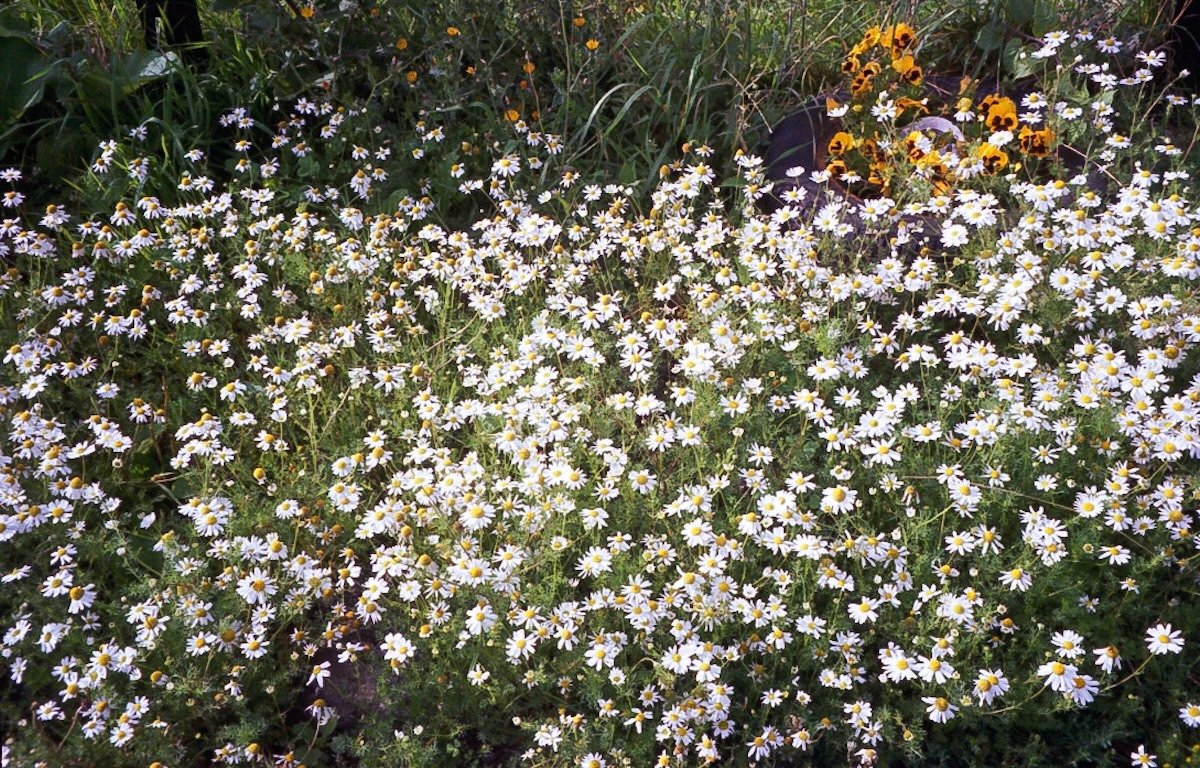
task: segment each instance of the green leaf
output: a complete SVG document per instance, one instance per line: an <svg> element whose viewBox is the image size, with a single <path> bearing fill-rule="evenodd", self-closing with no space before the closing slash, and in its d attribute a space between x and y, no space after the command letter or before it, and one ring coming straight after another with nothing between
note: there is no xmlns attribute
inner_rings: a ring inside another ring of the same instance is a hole
<svg viewBox="0 0 1200 768"><path fill-rule="evenodd" d="M54 68L53 64L45 54L26 38L9 30L4 30L0 37L0 121L15 120L26 110L41 100L47 76Z"/></svg>
<svg viewBox="0 0 1200 768"><path fill-rule="evenodd" d="M62 120L55 123L55 130L44 135L36 141L34 153L37 165L51 178L60 178L76 170L80 158L86 158L91 149L95 146L96 138L92 133L90 127L83 121L73 122Z"/></svg>
<svg viewBox="0 0 1200 768"><path fill-rule="evenodd" d="M171 66L170 55L157 51L137 51L120 58L113 63L112 74L113 85L125 93L129 93L148 82L166 75Z"/></svg>
<svg viewBox="0 0 1200 768"><path fill-rule="evenodd" d="M1012 76L1016 79L1022 79L1034 74L1037 69L1035 65L1035 60L1027 56L1025 57L1016 59L1010 69Z"/></svg>
<svg viewBox="0 0 1200 768"><path fill-rule="evenodd" d="M1028 66L1028 59L1017 59L1022 47L1021 41L1014 38L1009 40L1004 47L1001 56L1005 69L1015 77L1022 77L1016 73L1020 65Z"/></svg>
<svg viewBox="0 0 1200 768"><path fill-rule="evenodd" d="M977 45L984 51L991 52L1000 48L1004 44L1005 32L1002 24L998 22L994 21L983 26L977 35L976 40Z"/></svg>
<svg viewBox="0 0 1200 768"><path fill-rule="evenodd" d="M1061 22L1050 3L1042 2L1037 2L1035 5L1034 17L1032 23L1032 32L1036 35L1041 36L1059 27Z"/></svg>
<svg viewBox="0 0 1200 768"><path fill-rule="evenodd" d="M319 164L311 155L307 155L299 160L297 167L297 176L301 178L311 178L319 174L320 168Z"/></svg>
<svg viewBox="0 0 1200 768"><path fill-rule="evenodd" d="M157 472L162 466L159 461L155 449L155 444L153 438L147 438L140 443L131 453L128 463L128 470L130 478L136 480L144 480Z"/></svg>
<svg viewBox="0 0 1200 768"><path fill-rule="evenodd" d="M621 169L618 176L618 181L622 184L634 184L637 180L637 171L632 160L626 160Z"/></svg>
<svg viewBox="0 0 1200 768"><path fill-rule="evenodd" d="M23 38L32 41L30 25L20 16L20 10L13 4L0 9L0 37L14 36Z"/></svg>
<svg viewBox="0 0 1200 768"><path fill-rule="evenodd" d="M192 478L182 477L173 482L170 489L171 495L178 499L186 500L198 495L199 488Z"/></svg>
<svg viewBox="0 0 1200 768"><path fill-rule="evenodd" d="M1035 15L1037 3L1035 0L1008 0L1006 9L1010 20L1016 25L1023 28L1033 20Z"/></svg>

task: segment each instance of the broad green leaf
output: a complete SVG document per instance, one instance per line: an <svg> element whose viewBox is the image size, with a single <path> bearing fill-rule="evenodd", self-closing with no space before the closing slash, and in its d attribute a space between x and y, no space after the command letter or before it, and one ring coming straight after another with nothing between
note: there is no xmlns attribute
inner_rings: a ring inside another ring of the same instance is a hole
<svg viewBox="0 0 1200 768"><path fill-rule="evenodd" d="M118 59L112 68L112 84L126 94L150 81L163 76L169 71L171 64L170 55L157 51L136 51Z"/></svg>
<svg viewBox="0 0 1200 768"><path fill-rule="evenodd" d="M1036 35L1041 36L1061 26L1061 21L1050 3L1046 2L1035 2L1034 17L1032 21L1032 32Z"/></svg>
<svg viewBox="0 0 1200 768"><path fill-rule="evenodd" d="M1020 27L1024 27L1034 19L1037 4L1036 0L1008 0L1007 5L1007 9L1008 15L1013 23Z"/></svg>
<svg viewBox="0 0 1200 768"><path fill-rule="evenodd" d="M132 451L128 461L128 470L130 478L136 480L144 480L157 472L161 467L155 448L155 441L151 438L146 438Z"/></svg>
<svg viewBox="0 0 1200 768"><path fill-rule="evenodd" d="M38 102L42 96L47 75L53 67L50 59L31 42L23 37L12 33L0 36L0 121L15 120L27 109Z"/></svg>
<svg viewBox="0 0 1200 768"><path fill-rule="evenodd" d="M320 167L317 161L311 156L305 156L298 161L297 168L297 176L304 178L311 178L319 173Z"/></svg>
<svg viewBox="0 0 1200 768"><path fill-rule="evenodd" d="M990 22L982 27L977 35L976 40L977 44L983 51L990 52L997 50L1004 44L1005 32L1002 24L998 22Z"/></svg>
<svg viewBox="0 0 1200 768"><path fill-rule="evenodd" d="M1005 69L1015 77L1019 77L1016 73L1018 66L1018 62L1022 62L1026 60L1017 59L1022 47L1021 41L1014 38L1007 41L1003 49L1001 56Z"/></svg>
<svg viewBox="0 0 1200 768"><path fill-rule="evenodd" d="M623 184L634 184L637 180L637 170L634 164L631 160L626 160L619 172L618 181Z"/></svg>

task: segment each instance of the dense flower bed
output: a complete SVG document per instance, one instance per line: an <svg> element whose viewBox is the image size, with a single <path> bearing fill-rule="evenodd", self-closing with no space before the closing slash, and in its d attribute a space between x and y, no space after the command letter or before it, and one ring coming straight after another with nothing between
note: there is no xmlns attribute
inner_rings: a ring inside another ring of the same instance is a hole
<svg viewBox="0 0 1200 768"><path fill-rule="evenodd" d="M19 170L4 171L0 315L5 316L0 497L4 637L6 756L14 765L330 764L354 754L371 764L446 764L475 738L530 765L629 766L788 761L807 754L829 762L1107 758L1154 766L1156 754L1185 756L1199 724L1195 528L1200 400L1200 222L1179 148L1166 139L1130 140L1118 130L1153 110L1165 126L1191 103L1150 87L1160 56L1140 53L1130 75L1109 71L1119 43L1052 33L1033 55L1047 64L1040 90L1021 103L1020 123L1082 147L1109 182L1096 191L1083 173L987 167L987 151L955 155L954 189L909 184L897 198L835 199L802 216L795 196L769 216L755 206L769 190L758 157L736 157L737 176L720 185L707 146L695 141L645 194L622 184L591 184L555 162L561 139L518 121L508 145L446 147L447 130L430 115L405 146L377 145L364 115L304 99L270 129L235 111L224 118L235 158L228 183L200 152L187 153L187 171L162 188L145 127L101 147L87 184L111 204L100 214L26 210ZM389 164L397 154L432 160L420 192L396 194ZM880 136L894 128L888 93L865 90ZM467 202L480 213L465 227L440 219L441 210ZM1023 141L1004 126L983 126L988 147ZM337 160L335 183L295 187ZM995 104L974 106L960 122L986 123Z"/></svg>

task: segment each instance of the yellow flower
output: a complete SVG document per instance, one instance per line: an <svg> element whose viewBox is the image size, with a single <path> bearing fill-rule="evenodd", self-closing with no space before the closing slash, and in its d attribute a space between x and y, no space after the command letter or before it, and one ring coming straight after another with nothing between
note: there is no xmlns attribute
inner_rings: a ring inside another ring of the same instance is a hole
<svg viewBox="0 0 1200 768"><path fill-rule="evenodd" d="M896 100L897 116L901 115L907 110L912 109L920 113L929 113L928 107L924 102L905 97L901 97Z"/></svg>
<svg viewBox="0 0 1200 768"><path fill-rule="evenodd" d="M407 39L402 37L396 40L394 47L398 50L402 51L407 49L408 45Z"/></svg>
<svg viewBox="0 0 1200 768"><path fill-rule="evenodd" d="M825 169L833 178L839 178L848 171L847 165L841 160L835 160L829 163L828 163Z"/></svg>
<svg viewBox="0 0 1200 768"><path fill-rule="evenodd" d="M1027 126L1021 128L1018 136L1021 150L1027 154L1040 158L1045 157L1049 154L1051 145L1055 136L1053 131L1048 128L1035 131Z"/></svg>
<svg viewBox="0 0 1200 768"><path fill-rule="evenodd" d="M460 31L457 27L453 26L449 26L446 31L447 35L451 37L456 37L460 35Z"/></svg>
<svg viewBox="0 0 1200 768"><path fill-rule="evenodd" d="M873 81L871 77L865 74L865 72L859 72L854 78L851 83L851 93L854 98L858 98L862 96L871 89Z"/></svg>
<svg viewBox="0 0 1200 768"><path fill-rule="evenodd" d="M864 36L859 44L863 51L866 51L880 43L881 29L877 26L872 26L864 32Z"/></svg>
<svg viewBox="0 0 1200 768"><path fill-rule="evenodd" d="M315 14L315 7L310 4L299 7L300 16L306 19L311 19Z"/></svg>
<svg viewBox="0 0 1200 768"><path fill-rule="evenodd" d="M509 108L505 113L506 120L510 122L516 122L520 117L519 112L515 109Z"/></svg>
<svg viewBox="0 0 1200 768"><path fill-rule="evenodd" d="M986 172L990 174L994 174L1008 165L1008 157L1006 153L999 148L985 142L976 150L976 154L982 161Z"/></svg>
<svg viewBox="0 0 1200 768"><path fill-rule="evenodd" d="M930 166L934 189L937 194L946 194L951 190L952 186L951 182L952 178L944 163L936 162ZM938 153L931 153L932 156Z"/></svg>
<svg viewBox="0 0 1200 768"><path fill-rule="evenodd" d="M594 52L598 49L600 45L599 41L594 38L586 40L585 47L590 52Z"/></svg>
<svg viewBox="0 0 1200 768"><path fill-rule="evenodd" d="M878 45L891 49L893 55L897 55L915 46L916 40L916 34L914 29L906 23L898 23L882 32Z"/></svg>
<svg viewBox="0 0 1200 768"><path fill-rule="evenodd" d="M989 128L994 131L1015 129L1017 125L1016 105L1010 98L1000 98L987 109L986 123Z"/></svg>
<svg viewBox="0 0 1200 768"><path fill-rule="evenodd" d="M840 157L856 146L856 141L852 135L843 131L839 131L830 139L827 149L828 153L835 158Z"/></svg>
<svg viewBox="0 0 1200 768"><path fill-rule="evenodd" d="M904 55L897 58L893 59L892 64L893 69L898 72L905 81L911 84L916 85L920 84L923 75L922 68L916 64L914 57L910 55Z"/></svg>
<svg viewBox="0 0 1200 768"><path fill-rule="evenodd" d="M586 19L582 16L576 16L572 21L574 27L578 28L582 28L586 23Z"/></svg>
<svg viewBox="0 0 1200 768"><path fill-rule="evenodd" d="M405 74L406 79L409 84L415 84L418 78L418 73L414 70L410 70Z"/></svg>
<svg viewBox="0 0 1200 768"><path fill-rule="evenodd" d="M904 137L904 141L906 148L906 155L911 162L918 163L924 158L926 158L931 154L936 157L936 152L927 153L921 148L922 140L926 137L918 131L911 131Z"/></svg>

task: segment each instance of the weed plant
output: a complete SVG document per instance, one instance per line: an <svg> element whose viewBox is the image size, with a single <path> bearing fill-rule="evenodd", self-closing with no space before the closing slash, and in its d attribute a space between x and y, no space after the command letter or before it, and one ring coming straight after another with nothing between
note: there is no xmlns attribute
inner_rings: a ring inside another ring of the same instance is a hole
<svg viewBox="0 0 1200 768"><path fill-rule="evenodd" d="M1196 514L1200 401L1200 229L1187 154L1196 139L1194 98L1168 90L1164 56L1104 27L1025 31L1022 44L993 49L1037 83L1012 109L1018 122L1081 150L1084 171L1036 156L989 169L985 145L1015 154L1021 132L988 124L995 102L932 103L971 130L971 146L939 148L953 184L894 184L896 198L846 196L848 168L802 168L827 201L807 208L796 191L776 213L759 212L769 188L762 161L744 145L789 50L862 38L834 8L790 16L709 4L639 7L427 11L385 5L339 10L309 5L227 15L222 24L258 23L278 36L227 43L265 73L246 102L214 110L121 119L66 190L12 167L2 172L0 323L0 610L5 765L574 765L1180 765L1192 760L1199 721ZM886 89L861 89L854 131L888 147L923 141L889 111ZM386 46L355 42L343 21L364 15L393 38ZM160 110L208 87L201 73L153 101ZM948 28L910 23L918 41L951 39ZM336 50L338 69L307 79Z"/></svg>

